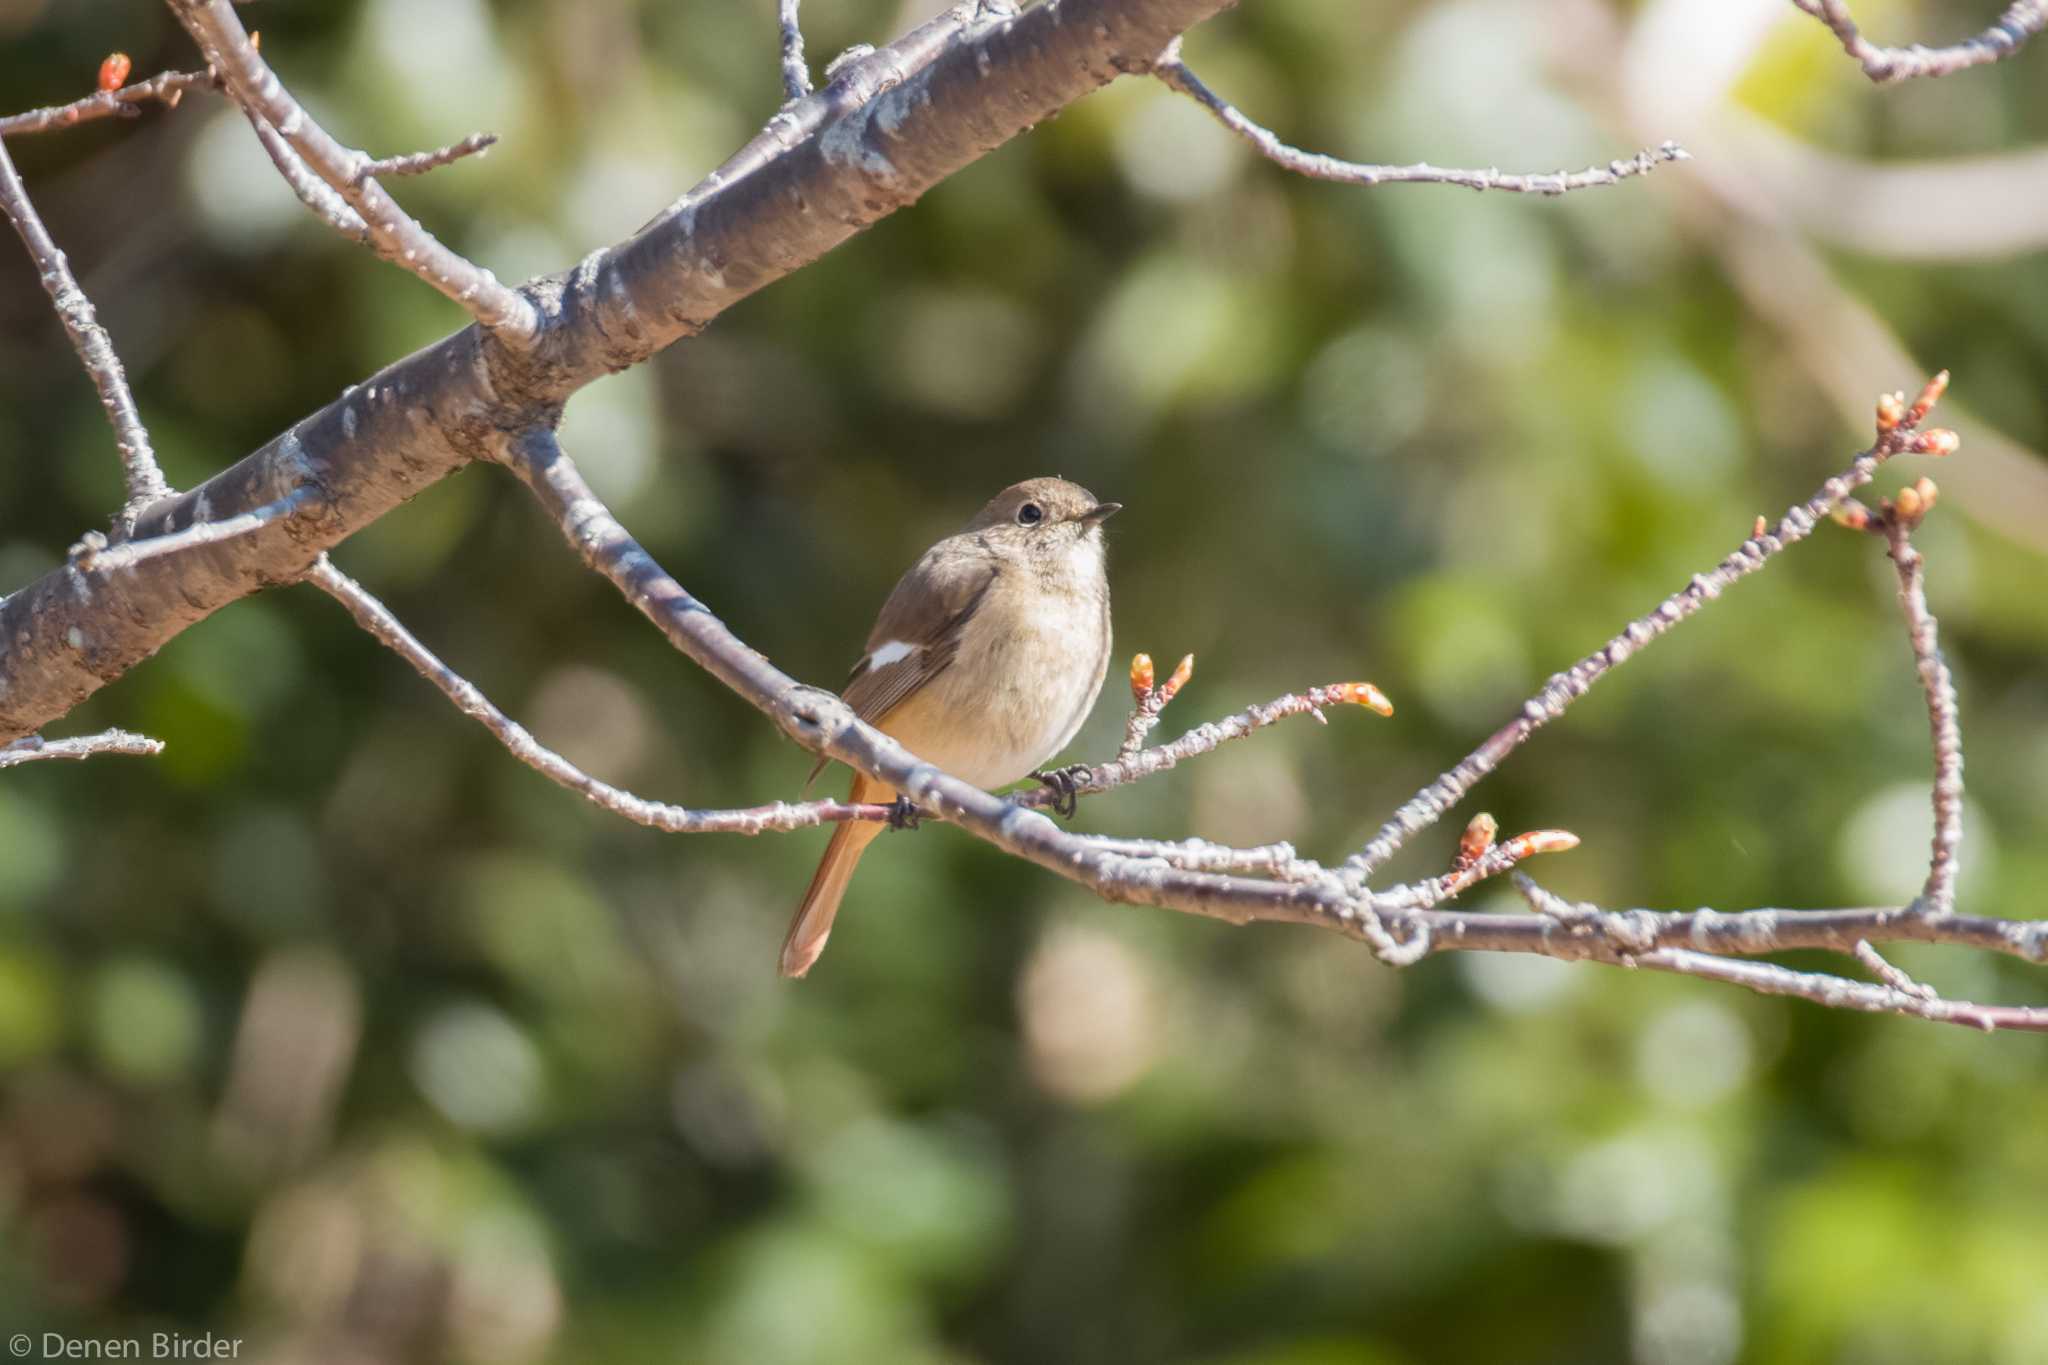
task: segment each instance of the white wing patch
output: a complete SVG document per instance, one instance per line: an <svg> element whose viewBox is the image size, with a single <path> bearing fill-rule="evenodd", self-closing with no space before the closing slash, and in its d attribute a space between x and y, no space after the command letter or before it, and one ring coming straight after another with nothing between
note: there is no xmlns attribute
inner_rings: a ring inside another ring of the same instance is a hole
<svg viewBox="0 0 2048 1365"><path fill-rule="evenodd" d="M922 646L899 640L891 640L879 645L867 656L866 663L869 671L874 671L896 663L920 651Z"/></svg>

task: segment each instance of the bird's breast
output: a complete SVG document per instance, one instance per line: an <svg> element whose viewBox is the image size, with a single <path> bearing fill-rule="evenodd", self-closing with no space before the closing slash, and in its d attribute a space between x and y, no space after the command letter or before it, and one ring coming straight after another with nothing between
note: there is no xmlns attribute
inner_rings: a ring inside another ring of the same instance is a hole
<svg viewBox="0 0 2048 1365"><path fill-rule="evenodd" d="M993 788L1021 779L1066 747L1092 708L1107 670L1109 627L1106 592L1057 592L1041 584L999 581L963 632L958 653L938 678L889 716L882 727L924 758L976 785Z"/></svg>

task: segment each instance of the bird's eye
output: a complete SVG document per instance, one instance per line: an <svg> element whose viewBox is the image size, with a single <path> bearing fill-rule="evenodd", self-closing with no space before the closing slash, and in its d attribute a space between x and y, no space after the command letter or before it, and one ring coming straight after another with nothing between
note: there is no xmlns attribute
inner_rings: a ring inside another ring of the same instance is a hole
<svg viewBox="0 0 2048 1365"><path fill-rule="evenodd" d="M1037 503L1027 502L1020 507L1016 515L1017 524L1028 526L1035 525L1041 522L1044 516L1043 510Z"/></svg>

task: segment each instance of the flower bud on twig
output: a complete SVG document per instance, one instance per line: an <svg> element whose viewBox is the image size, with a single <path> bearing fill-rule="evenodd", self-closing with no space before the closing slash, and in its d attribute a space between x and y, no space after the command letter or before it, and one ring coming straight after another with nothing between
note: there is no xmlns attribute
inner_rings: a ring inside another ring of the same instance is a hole
<svg viewBox="0 0 2048 1365"><path fill-rule="evenodd" d="M1336 701L1363 706L1385 716L1392 716L1394 708L1390 700L1374 685L1368 682L1348 682L1335 684L1329 689Z"/></svg>
<svg viewBox="0 0 2048 1365"><path fill-rule="evenodd" d="M1488 813L1482 812L1472 818L1461 836L1454 866L1454 870L1463 871L1476 863L1493 847L1498 831L1498 821Z"/></svg>
<svg viewBox="0 0 2048 1365"><path fill-rule="evenodd" d="M1191 679L1194 666L1194 657L1191 653L1184 656L1171 674L1160 688L1161 703L1170 702L1180 689Z"/></svg>
<svg viewBox="0 0 2048 1365"><path fill-rule="evenodd" d="M1960 439L1955 431L1944 428L1935 428L1922 433L1914 440L1913 451L1937 458L1942 458L1953 454L1959 449Z"/></svg>
<svg viewBox="0 0 2048 1365"><path fill-rule="evenodd" d="M103 92L111 92L121 89L126 83L133 65L127 53L116 51L108 55L100 65L97 78L97 88Z"/></svg>
<svg viewBox="0 0 2048 1365"><path fill-rule="evenodd" d="M1906 422L1917 425L1937 403L1945 391L1950 379L1949 372L1944 369L1931 378L1906 414Z"/></svg>

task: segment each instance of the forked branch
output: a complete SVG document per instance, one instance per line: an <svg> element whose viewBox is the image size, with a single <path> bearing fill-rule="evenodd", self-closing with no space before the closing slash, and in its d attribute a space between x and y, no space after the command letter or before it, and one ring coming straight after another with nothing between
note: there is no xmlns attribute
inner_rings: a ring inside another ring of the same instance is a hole
<svg viewBox="0 0 2048 1365"><path fill-rule="evenodd" d="M344 146L315 122L275 75L243 27L230 0L166 0L172 11L192 36L231 97L252 119L267 123L364 224L369 245L381 257L414 274L471 314L478 323L514 343L530 343L539 330L539 315L532 302L436 239L377 183L376 175L391 172L391 165ZM421 158L400 158L400 175L427 169L490 145L479 137ZM332 224L338 215L321 210L297 179L286 173L301 196Z"/></svg>

